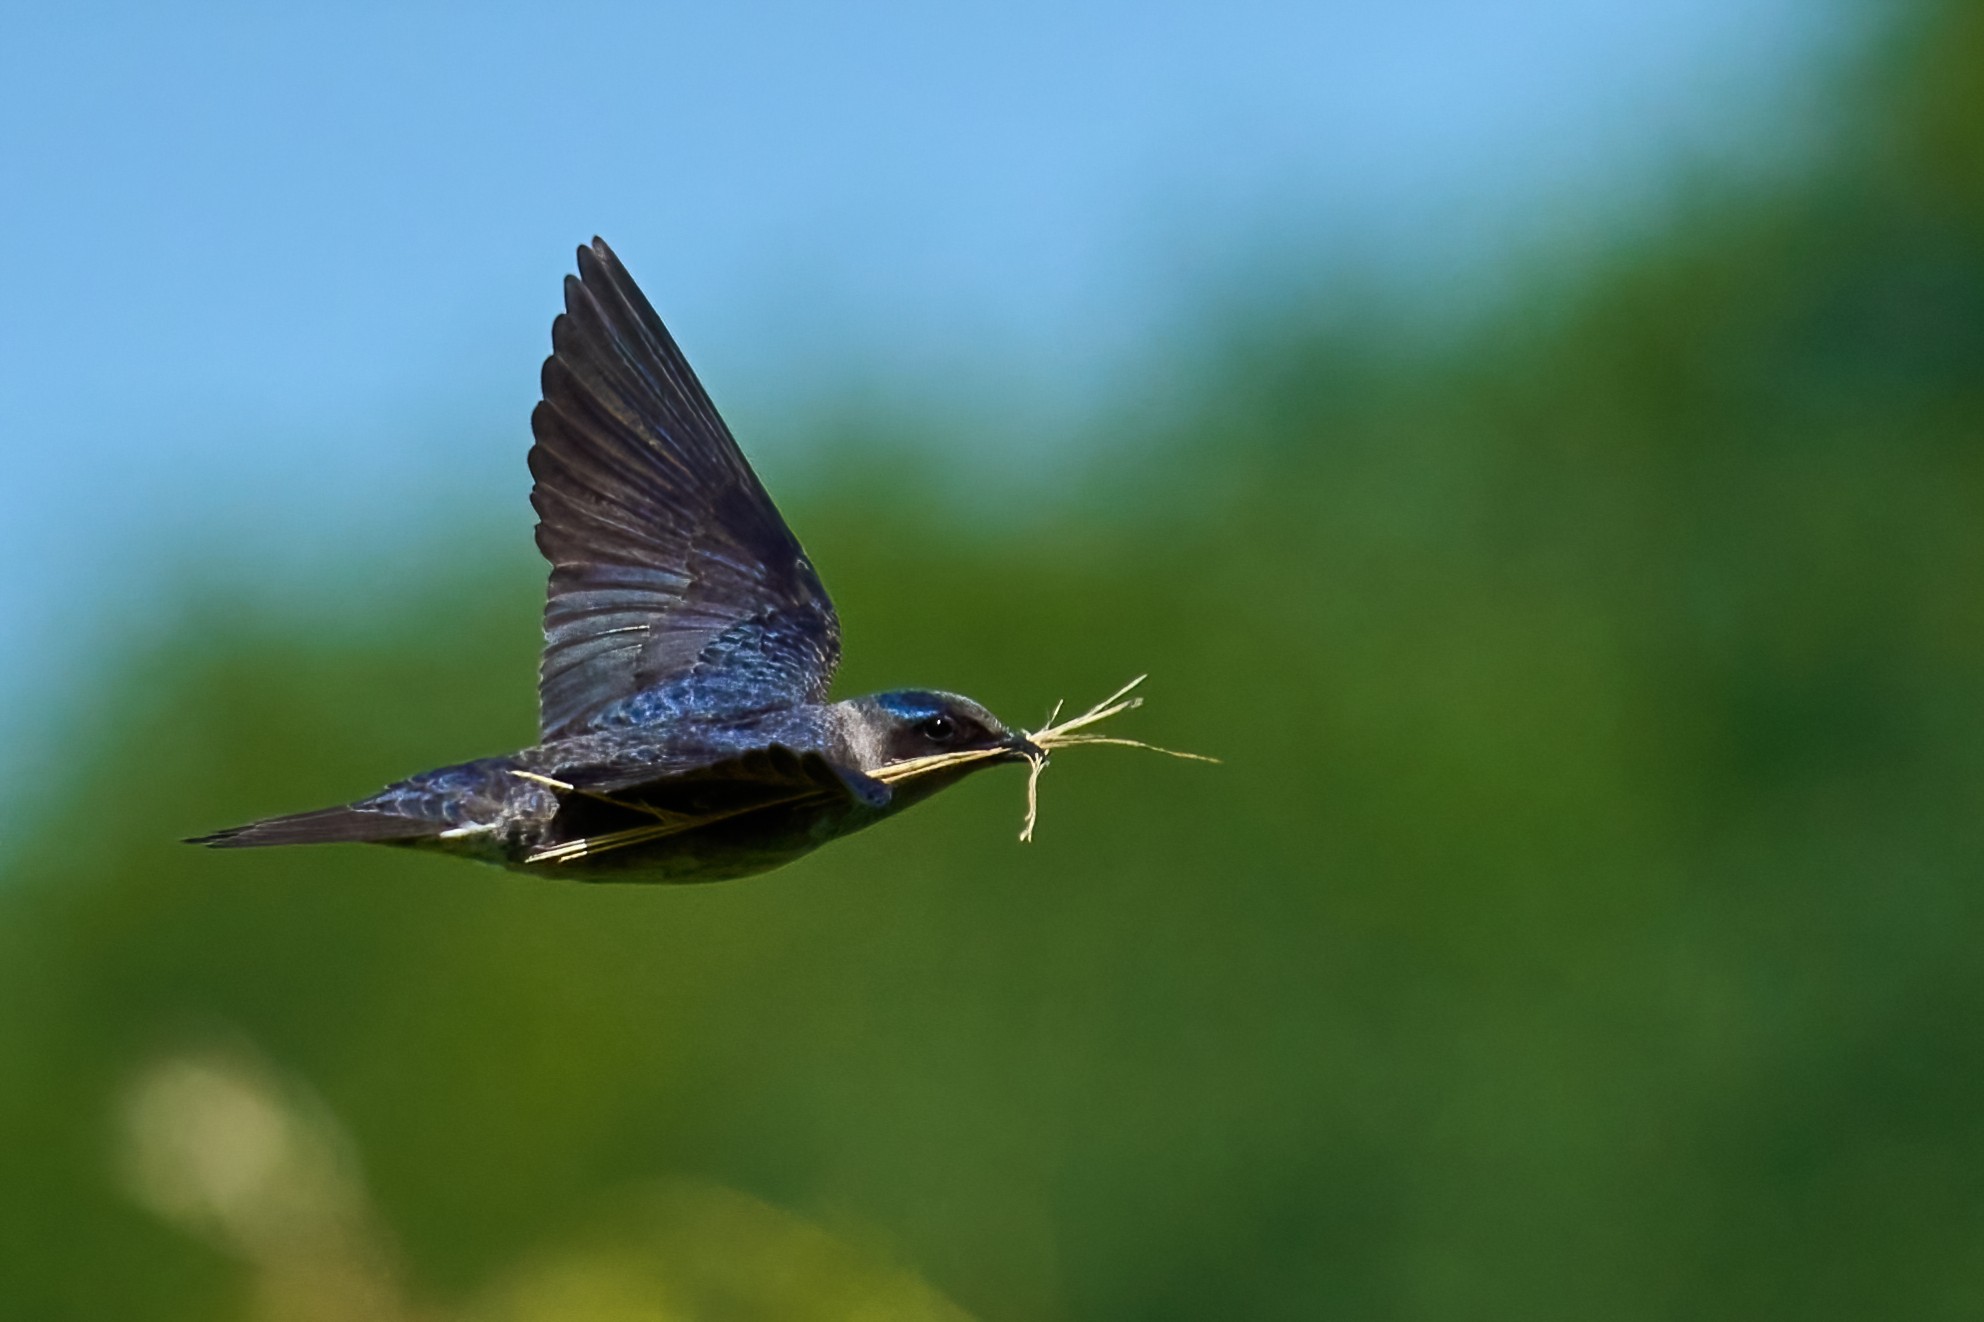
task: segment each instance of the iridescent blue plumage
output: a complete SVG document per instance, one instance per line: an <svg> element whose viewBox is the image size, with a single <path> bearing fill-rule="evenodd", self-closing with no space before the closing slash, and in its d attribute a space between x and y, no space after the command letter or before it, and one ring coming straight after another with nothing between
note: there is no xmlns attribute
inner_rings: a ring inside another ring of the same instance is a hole
<svg viewBox="0 0 1984 1322"><path fill-rule="evenodd" d="M869 773L902 760L955 749L998 749L1017 761L1030 747L976 702L920 689L828 703L827 691L840 657L840 624L821 581L652 308L604 242L594 239L565 283L565 311L555 319L529 455L539 548L550 563L539 696L542 743L514 754L425 772L344 807L279 817L200 838L218 847L359 840L437 848L536 873L675 881L713 880L767 869L909 805L966 773L931 774L894 790ZM573 842L611 840L614 846L574 851Z"/></svg>

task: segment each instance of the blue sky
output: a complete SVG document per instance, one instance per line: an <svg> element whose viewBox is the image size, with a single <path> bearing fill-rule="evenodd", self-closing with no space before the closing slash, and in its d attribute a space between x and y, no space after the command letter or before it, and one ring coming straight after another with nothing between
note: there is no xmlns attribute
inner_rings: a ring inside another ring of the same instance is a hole
<svg viewBox="0 0 1984 1322"><path fill-rule="evenodd" d="M1846 0L1403 2L1384 4L625 5L292 8L42 5L9 14L0 59L0 143L5 145L0 394L14 497L2 522L0 738L37 739L118 644L157 625L162 595L194 565L243 578L278 598L328 585L358 547L417 546L420 528L467 515L528 529L523 459L537 367L573 247L597 231L613 241L676 331L749 448L774 460L807 402L863 388L941 408L1025 398L1010 427L1050 437L1201 298L1257 271L1265 247L1427 288L1464 287L1539 237L1608 233L1643 214L1677 166L1755 169L1815 124L1814 71L1847 44Z"/></svg>

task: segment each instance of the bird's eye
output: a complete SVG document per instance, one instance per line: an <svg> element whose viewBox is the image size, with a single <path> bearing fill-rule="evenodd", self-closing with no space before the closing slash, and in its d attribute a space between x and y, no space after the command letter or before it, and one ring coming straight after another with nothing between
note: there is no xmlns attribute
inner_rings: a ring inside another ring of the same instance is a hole
<svg viewBox="0 0 1984 1322"><path fill-rule="evenodd" d="M957 734L956 724L948 717L940 715L923 720L917 727L918 732L927 739L936 743L947 743Z"/></svg>

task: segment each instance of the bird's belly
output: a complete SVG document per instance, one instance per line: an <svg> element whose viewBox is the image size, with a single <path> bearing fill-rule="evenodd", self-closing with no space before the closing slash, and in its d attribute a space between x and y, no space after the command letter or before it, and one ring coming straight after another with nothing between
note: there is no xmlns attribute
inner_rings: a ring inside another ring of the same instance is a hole
<svg viewBox="0 0 1984 1322"><path fill-rule="evenodd" d="M495 864L525 875L590 882L689 884L729 880L771 870L797 859L828 842L857 831L888 814L857 805L830 807L774 807L628 845L532 860L544 850L541 844L494 831L468 832L415 845Z"/></svg>

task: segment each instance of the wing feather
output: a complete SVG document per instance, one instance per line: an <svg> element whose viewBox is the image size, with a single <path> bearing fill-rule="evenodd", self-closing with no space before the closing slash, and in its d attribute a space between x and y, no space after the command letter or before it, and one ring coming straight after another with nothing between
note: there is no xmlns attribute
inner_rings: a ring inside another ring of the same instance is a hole
<svg viewBox="0 0 1984 1322"><path fill-rule="evenodd" d="M553 351L542 372L542 400L533 413L533 504L538 513L537 544L551 565L540 681L541 730L546 740L581 731L611 704L694 670L746 669L768 703L822 699L839 660L839 625L823 585L660 320L606 244L597 239L578 254L579 273L565 281L565 311L553 322Z"/></svg>

